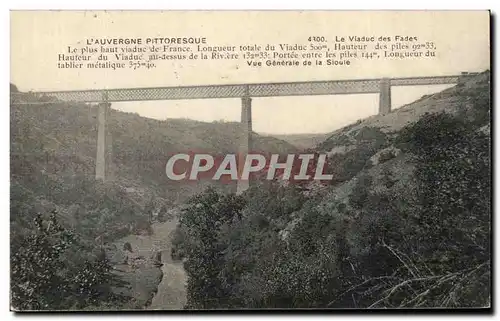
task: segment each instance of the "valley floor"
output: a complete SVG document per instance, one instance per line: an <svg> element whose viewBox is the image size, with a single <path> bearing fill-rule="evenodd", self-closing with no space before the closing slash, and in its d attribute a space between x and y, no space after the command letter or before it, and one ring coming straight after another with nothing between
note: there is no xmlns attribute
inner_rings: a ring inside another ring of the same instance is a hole
<svg viewBox="0 0 500 321"><path fill-rule="evenodd" d="M157 222L152 225L153 231L153 235L129 235L119 240L114 243L118 249L122 249L125 243L129 243L134 252L127 254L129 260L139 257L146 258L150 257L155 253L160 252L162 263L161 271L163 275L158 278L151 277L152 271L157 270L160 272L158 268L152 269L149 264L128 266L128 273L122 273L121 277L125 279L131 286L129 293L139 302L139 306L147 305L146 309L163 310L182 309L186 301L186 275L184 271L182 262L174 262L171 258L171 233L175 230L178 220L175 218L165 222ZM119 269L124 270L123 265Z"/></svg>
<svg viewBox="0 0 500 321"><path fill-rule="evenodd" d="M149 308L155 310L161 310L182 309L186 302L186 285L187 277L182 262L175 262L170 258L171 246L170 237L168 237L168 242L162 244L162 261L163 265L162 268L163 276L162 281L159 285L157 294L155 295ZM167 236L174 230L177 224L177 219L162 223L156 223L153 225L154 235L164 239Z"/></svg>

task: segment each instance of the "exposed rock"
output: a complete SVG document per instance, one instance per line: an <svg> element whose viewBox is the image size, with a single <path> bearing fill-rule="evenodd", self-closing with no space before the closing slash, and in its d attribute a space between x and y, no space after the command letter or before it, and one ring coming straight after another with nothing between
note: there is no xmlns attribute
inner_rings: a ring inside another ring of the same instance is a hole
<svg viewBox="0 0 500 321"><path fill-rule="evenodd" d="M490 124L488 124L478 129L478 131L483 133L487 135L490 135L491 131L490 133L491 128L490 130Z"/></svg>
<svg viewBox="0 0 500 321"><path fill-rule="evenodd" d="M390 146L379 151L370 158L372 165L377 165L398 156L402 153L401 150L393 146Z"/></svg>
<svg viewBox="0 0 500 321"><path fill-rule="evenodd" d="M330 157L336 154L344 154L356 148L356 146L354 145L343 145L339 146L336 146L333 148L328 152L327 151L327 156Z"/></svg>

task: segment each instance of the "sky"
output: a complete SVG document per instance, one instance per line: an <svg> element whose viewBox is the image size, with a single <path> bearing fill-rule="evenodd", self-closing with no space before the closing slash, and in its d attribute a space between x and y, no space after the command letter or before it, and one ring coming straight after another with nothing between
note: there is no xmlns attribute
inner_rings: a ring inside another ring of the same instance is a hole
<svg viewBox="0 0 500 321"><path fill-rule="evenodd" d="M254 132L269 134L327 133L362 119L378 113L378 107L379 99L378 94L354 94L349 95L313 96L255 98L252 101L252 124ZM129 102L113 103L112 108L126 112L137 113L142 116L156 119L165 120L169 118L188 118L203 121L240 121L241 116L240 99L218 99L216 100L207 100L136 102ZM441 91L451 86L449 85L428 86L392 87L392 104L393 110L401 107L425 95ZM303 106L305 108L288 108L291 100L297 105Z"/></svg>
<svg viewBox="0 0 500 321"><path fill-rule="evenodd" d="M230 12L204 11L188 12L74 11L32 12L11 12L11 81L22 91L64 90L244 83L283 82L296 81L452 75L465 71L472 72L483 71L490 67L489 38L489 16L487 11L465 12L449 11L391 12L306 11L268 12ZM198 61L166 62L157 68L148 70L82 70L57 68L57 56L69 46L79 47L90 38L137 37L206 37L209 45L226 45L302 43L311 35L324 35L330 40L338 36L362 35L387 36L415 36L426 41L433 41L437 47L437 58L414 60L358 60L350 66L333 67L253 68L246 66L245 61ZM262 133L317 133L328 132L378 112L378 94L326 96L254 98L252 102L253 130ZM240 99L218 99L212 100L168 101L113 103L112 108L157 119L188 118L204 121L240 121ZM449 86L422 86L418 87L392 87L392 101L393 109L413 101L424 95L439 91Z"/></svg>

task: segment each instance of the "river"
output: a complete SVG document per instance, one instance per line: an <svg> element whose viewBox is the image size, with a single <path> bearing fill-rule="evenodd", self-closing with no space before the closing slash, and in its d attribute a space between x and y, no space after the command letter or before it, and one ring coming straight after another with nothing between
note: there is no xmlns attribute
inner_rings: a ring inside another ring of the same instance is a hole
<svg viewBox="0 0 500 321"><path fill-rule="evenodd" d="M157 223L153 224L153 231L154 247L162 251L162 267L163 277L161 282L158 287L158 290L151 303L148 309L157 310L163 310L182 309L185 305L187 296L186 291L186 284L187 278L182 262L176 262L171 259L171 241L170 236L177 224L177 219L161 223Z"/></svg>

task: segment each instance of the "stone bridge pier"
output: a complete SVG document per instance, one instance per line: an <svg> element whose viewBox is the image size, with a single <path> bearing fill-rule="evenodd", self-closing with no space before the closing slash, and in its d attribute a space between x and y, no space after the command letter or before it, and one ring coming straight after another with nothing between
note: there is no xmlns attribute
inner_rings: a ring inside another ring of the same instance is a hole
<svg viewBox="0 0 500 321"><path fill-rule="evenodd" d="M106 181L107 175L110 171L109 169L111 161L111 134L107 127L107 120L109 116L111 104L108 101L107 93L103 93L103 102L98 103L97 128L97 142L96 165L96 172L95 174L96 180Z"/></svg>
<svg viewBox="0 0 500 321"><path fill-rule="evenodd" d="M245 161L246 156L252 149L252 108L251 104L252 100L248 95L248 90L247 95L241 98L241 104L242 102L241 111L241 137L239 142L238 159L238 178L236 194L241 194L250 187L250 180L241 180L242 169Z"/></svg>
<svg viewBox="0 0 500 321"><path fill-rule="evenodd" d="M378 114L383 115L387 114L391 112L391 83L390 79L386 78L380 79L379 110Z"/></svg>

